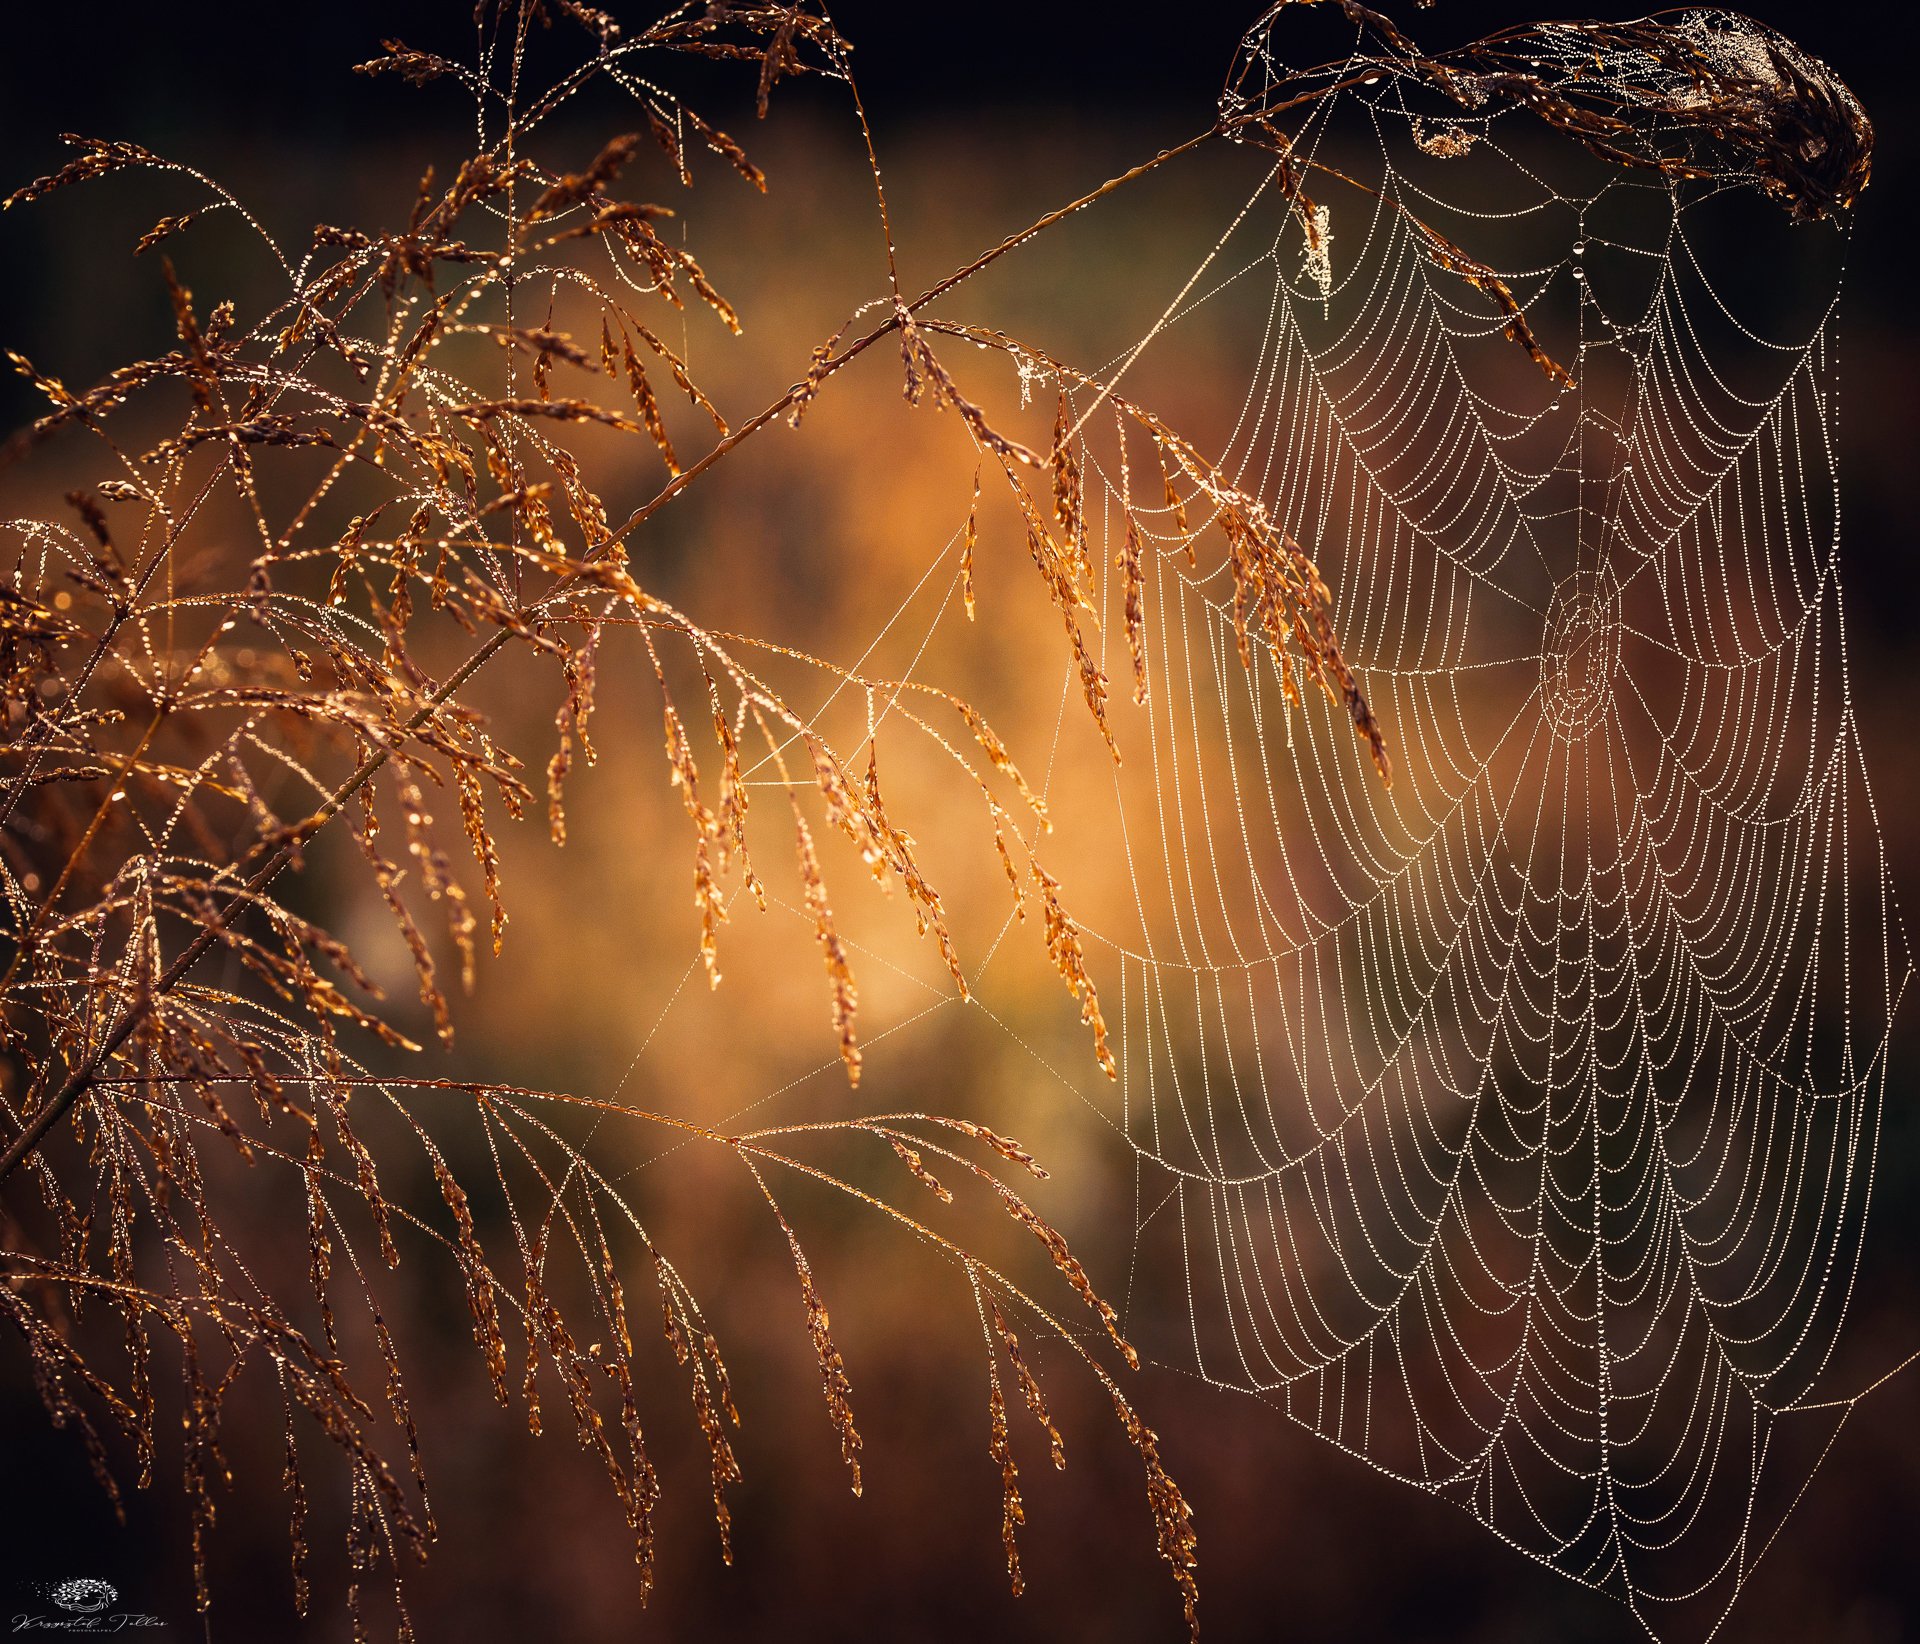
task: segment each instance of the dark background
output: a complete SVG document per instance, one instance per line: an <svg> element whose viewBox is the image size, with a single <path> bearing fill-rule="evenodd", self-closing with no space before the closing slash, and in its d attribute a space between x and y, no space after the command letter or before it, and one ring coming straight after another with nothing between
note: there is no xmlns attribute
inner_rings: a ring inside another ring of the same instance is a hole
<svg viewBox="0 0 1920 1644"><path fill-rule="evenodd" d="M632 1610L599 1523L611 1502L534 1499L511 1450L450 1468L442 1503L468 1489L481 1503L466 1519L479 1549L443 1548L414 1600L423 1638L804 1638L1177 1637L1177 1622L1142 1531L1132 1457L1088 1442L1064 1482L1036 1481L1027 1599L1006 1600L990 1523L992 1492L970 1474L964 1515L948 1500L936 1465L890 1506L854 1502L796 1465L792 1493L743 1496L740 1566L722 1572L697 1519L662 1548L668 1575L653 1610ZM68 129L189 152L249 197L280 187L327 214L331 155L391 152L402 176L418 173L396 83L343 73L389 36L463 56L468 8L459 0L277 7L202 4L14 6L0 22L0 193L62 161L53 133ZM1368 1474L1243 1401L1164 1377L1150 1390L1167 1449L1199 1510L1209 1636L1235 1639L1626 1640L1626 1616L1504 1550L1460 1515ZM1140 157L1201 127L1251 7L1208 0L1153 11L1100 4L850 0L832 9L850 39L882 152L955 133L1043 124L1055 146L1031 162L1060 176L1060 199L1099 177L1105 156ZM1876 686L1861 711L1902 889L1920 886L1908 743L1920 699L1911 542L1920 328L1912 315L1910 243L1920 158L1906 42L1857 6L1772 2L1747 8L1835 66L1859 94L1878 130L1873 184L1858 210L1841 331L1850 614L1857 677ZM1721 1635L1730 1641L1828 1637L1858 1644L1920 1639L1920 1582L1909 1572L1920 1511L1920 1371L1899 1379L1851 1421L1787 1533ZM0 1487L0 1581L115 1570L123 1587L192 1635L178 1562L180 1522L165 1489L136 1504L133 1528L116 1541L67 1440L49 1431L11 1358L0 1370L7 1477ZM97 303L98 329L64 339L54 369L76 381L125 357L122 302L164 307L156 290L129 296L123 239L97 260L24 212L0 224L0 344L34 352L54 317ZM1890 1364L1920 1342L1909 1274L1920 1243L1920 1126L1913 1117L1913 1031L1907 1027L1889 1091L1874 1240L1862 1293L1884 1298L1866 1320ZM210 1637L291 1637L278 1525L237 1522ZM875 1449L926 1442L953 1424L936 1376L907 1380L869 1437ZM1446 44L1530 15L1523 5L1440 0L1429 10L1389 9L1423 41ZM524 1536L547 1564L518 1588L486 1584L486 1567ZM0 391L7 431L36 410L12 379ZM608 1593L561 1610L554 1593L603 1581ZM1097 160L1076 159L1056 145L1077 126ZM336 1608L309 1634L342 1637ZM337 1548L320 1548L315 1577L325 1582ZM984 1448L969 1426L961 1452Z"/></svg>

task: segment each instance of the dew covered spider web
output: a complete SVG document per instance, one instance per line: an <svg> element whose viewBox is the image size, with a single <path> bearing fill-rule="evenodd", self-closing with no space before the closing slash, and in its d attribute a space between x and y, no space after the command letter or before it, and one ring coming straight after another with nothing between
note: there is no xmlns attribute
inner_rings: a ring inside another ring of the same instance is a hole
<svg viewBox="0 0 1920 1644"><path fill-rule="evenodd" d="M1083 471L1101 667L1144 690L1122 710L1104 820L1071 837L1082 883L1110 864L1126 914L1083 921L1118 1077L1077 1081L1127 1143L1135 1170L1129 1329L1157 1283L1180 1296L1181 1328L1142 1347L1218 1386L1257 1396L1356 1459L1463 1508L1512 1547L1623 1602L1651 1635L1714 1632L1813 1470L1784 1432L1802 1417L1828 1437L1864 1395L1831 1375L1866 1230L1893 1015L1912 971L1855 715L1841 572L1834 333L1847 233L1806 175L1859 160L1826 150L1860 110L1830 71L1757 23L1712 11L1641 25L1537 25L1462 54L1423 59L1383 21L1348 7L1348 51L1306 71L1289 66L1296 7L1280 6L1247 36L1221 107L1244 134L1266 131L1272 168L1139 347L1082 378L1011 346L1026 387L1064 381ZM1389 784L1356 739L1353 707L1255 636L1244 659L1233 567L1203 546L1212 504L1123 414L1128 381L1221 304L1252 318L1241 378L1209 389L1238 416L1210 463L1312 557L1328 586L1343 655L1388 740ZM937 621L960 620L957 580Z"/></svg>
<svg viewBox="0 0 1920 1644"><path fill-rule="evenodd" d="M1310 108L1269 184L1284 209L1248 213L1167 328L1212 292L1269 304L1223 468L1314 556L1331 590L1345 655L1391 741L1392 786L1379 782L1340 700L1310 689L1296 708L1274 653L1239 659L1229 569L1189 564L1172 512L1088 446L1113 565L1129 512L1145 531L1146 699L1113 794L1135 917L1090 933L1116 1031L1117 1121L1137 1153L1136 1267L1178 1273L1189 1305L1191 1367L1210 1382L1260 1395L1341 1450L1466 1509L1505 1541L1624 1602L1656 1634L1693 1604L1716 1626L1808 1473L1777 1478L1777 1431L1803 1409L1850 1409L1824 1387L1861 1255L1894 1010L1911 969L1854 713L1840 560L1833 331L1844 230L1790 223L1786 189L1686 148L1686 116L1708 96L1691 70L1586 29L1543 27L1448 80L1364 26L1356 55L1303 75L1286 68L1285 14L1248 36L1226 107ZM1851 103L1824 68L1744 19L1697 12L1675 27L1695 61L1786 94L1787 79ZM1573 87L1617 116L1626 155L1695 153L1684 174L1600 155L1543 128L1536 103ZM1103 615L1110 670L1128 676L1119 580L1110 574ZM1456 247L1501 270L1521 322L1462 274Z"/></svg>

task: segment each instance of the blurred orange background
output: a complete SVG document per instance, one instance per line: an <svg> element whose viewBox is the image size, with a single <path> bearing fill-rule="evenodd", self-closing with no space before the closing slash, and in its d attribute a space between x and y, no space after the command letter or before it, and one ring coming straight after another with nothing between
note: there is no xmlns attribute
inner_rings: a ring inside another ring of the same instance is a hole
<svg viewBox="0 0 1920 1644"><path fill-rule="evenodd" d="M1025 1597L1006 1592L979 1336L964 1278L896 1229L824 1193L785 1201L821 1276L866 1441L864 1497L846 1491L778 1231L738 1170L657 1128L607 1120L593 1147L713 1316L743 1412L732 1569L719 1562L697 1437L665 1385L649 1414L667 1491L658 1592L637 1608L629 1542L604 1481L561 1431L536 1441L490 1401L449 1273L423 1258L386 1280L390 1311L413 1322L412 1369L442 1537L408 1594L423 1639L1178 1638L1179 1605L1155 1558L1139 1470L1095 1384L1061 1352L1035 1347L1070 1455L1062 1474L1015 1424L1028 1507ZM819 961L777 816L762 847L769 912L735 901L714 992L698 976L689 828L659 756L657 693L640 657L620 648L602 678L598 766L573 778L567 849L551 850L538 817L502 831L509 941L457 1015L456 1072L618 1100L726 1128L905 1109L966 1115L1018 1137L1055 1172L1033 1195L1110 1296L1130 1292L1135 1186L1072 1005L1048 970L1033 921L1004 934L1010 902L978 801L912 739L881 743L890 812L922 845L970 969L991 954L976 1010L961 1005L900 901L871 894L849 852L826 854L836 909L855 950L867 1068L856 1100L834 1055ZM906 669L977 701L1030 775L1051 772L1065 817L1098 798L1105 757L1074 691L1062 711L1063 648L1010 509L991 487L981 513L978 622L954 620L954 543L968 513L975 459L951 415L902 403L897 354L885 345L829 385L799 431L769 430L649 526L633 552L639 580L705 624L885 674ZM427 160L458 158L464 111L452 97L348 77L384 34L458 47L462 5L340 7L301 20L291 62L215 8L18 21L0 76L0 190L54 165L56 129L130 137L215 173L294 244L312 223L399 217ZM1243 19L1233 8L1124 26L1104 6L895 8L834 7L858 53L907 285L916 291L1044 211L1203 126ZM1216 1640L1622 1640L1638 1635L1626 1613L1503 1547L1458 1511L1372 1474L1260 1404L1154 1362L1128 1385L1196 1511L1206 1636ZM1755 11L1836 65L1880 124L1875 173L1848 256L1839 429L1857 707L1897 887L1920 888L1920 829L1905 739L1920 684L1909 559L1917 329L1896 247L1916 199L1915 124L1880 45L1830 10L1774 2ZM675 198L690 244L747 325L737 341L699 313L672 339L719 404L744 415L780 394L853 308L883 294L885 267L858 135L833 87L782 85L762 127L738 87L716 78L718 106L770 179L763 199L715 164ZM1920 1635L1909 1550L1920 1501L1920 1371L1894 1380L1851 1420L1722 1636L1886 1644ZM1223 150L1153 177L1007 260L950 306L1093 370L1149 328L1259 176L1260 156ZM126 250L154 218L151 194L94 185L0 220L0 342L75 383L165 337L166 294ZM10 1357L0 1371L9 1478L0 1530L9 1580L104 1574L182 1637L194 1632L182 1513L164 1477L120 1532ZM337 1543L316 1546L316 1613L302 1630L291 1615L272 1414L230 1444L240 1485L216 1533L212 1638L347 1637ZM1862 1382L1919 1347L1917 1043L1908 1013L1896 1035L1867 1264L1846 1341ZM1248 376L1247 305L1222 300L1141 363L1133 391L1207 451L1225 442ZM1041 853L1090 927L1120 918L1127 881L1065 822ZM506 665L477 690L509 745L546 754L560 685ZM960 1206L939 1224L1065 1312L1071 1298L986 1206ZM962 383L1033 444L1046 440L1052 390L1022 411L1004 360L942 344ZM0 471L0 514L29 514L93 471L71 443ZM405 956L376 909L327 911L398 1001L412 996ZM615 519L657 489L658 467L612 439L595 445ZM1160 1273L1130 1321L1177 1366L1182 1293ZM833 1142L810 1154L917 1210L894 1161ZM1440 41L1523 15L1446 1L1399 21ZM209 251L175 254L209 299L259 277ZM830 676L769 656L797 707L826 700ZM569 116L581 159L621 120L613 106ZM848 692L822 722L855 744L862 706ZM1115 722L1124 748L1138 726L1116 673ZM10 383L7 429L35 413Z"/></svg>

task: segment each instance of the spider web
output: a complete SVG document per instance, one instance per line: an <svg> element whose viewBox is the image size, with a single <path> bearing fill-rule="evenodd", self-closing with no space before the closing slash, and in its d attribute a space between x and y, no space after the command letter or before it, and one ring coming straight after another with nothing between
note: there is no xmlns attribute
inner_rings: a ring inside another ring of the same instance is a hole
<svg viewBox="0 0 1920 1644"><path fill-rule="evenodd" d="M1141 536L1145 694L1121 710L1105 815L1065 820L1078 893L1110 863L1129 914L1082 922L1119 1074L1090 1098L1129 1145L1136 1179L1127 1328L1165 1362L1260 1399L1369 1466L1464 1508L1508 1545L1624 1603L1650 1635L1714 1633L1818 1462L1782 1434L1799 1417L1831 1436L1866 1394L1829 1387L1866 1228L1893 1016L1912 969L1854 713L1840 560L1835 327L1845 228L1790 223L1778 181L1722 164L1622 165L1544 128L1528 98L1479 94L1469 73L1440 84L1363 26L1351 54L1299 73L1275 56L1284 4L1246 38L1222 111L1293 110L1281 158L1147 337L1068 393L1085 486L1101 667L1129 679L1127 525ZM1248 370L1217 468L1313 556L1331 590L1341 649L1390 741L1392 784L1379 780L1345 702L1307 688L1262 641L1241 661L1231 565L1191 549L1210 521L1200 492L1159 504L1160 472L1139 433L1102 406L1161 338L1231 303L1255 315ZM1518 64L1546 89L1602 86L1628 159L1683 150L1697 82L1655 58L1597 51L1591 29L1527 30ZM1831 72L1750 20L1703 10L1666 25L1707 68L1785 94L1795 82L1858 112ZM1181 1329L1152 1339L1163 1287L1181 1299ZM1054 372L1004 339L1027 390ZM887 626L899 625L956 547L950 541ZM1512 311L1462 271L1500 272ZM957 577L932 622L960 621Z"/></svg>
<svg viewBox="0 0 1920 1644"><path fill-rule="evenodd" d="M1255 1394L1367 1464L1458 1504L1518 1549L1625 1602L1651 1634L1697 1605L1715 1629L1811 1469L1778 1459L1783 1421L1854 1405L1821 1392L1859 1265L1894 1010L1911 970L1853 710L1840 565L1832 334L1842 231L1795 227L1735 174L1670 177L1559 154L1525 106L1443 97L1375 55L1292 76L1256 29L1227 107L1323 91L1289 159L1374 157L1359 189L1316 186L1317 217L1269 177L1270 210L1245 212L1170 328L1212 297L1258 289L1268 312L1223 469L1314 555L1332 589L1344 652L1392 742L1394 782L1380 784L1342 704L1315 691L1295 707L1276 654L1237 655L1230 569L1190 564L1171 508L1148 509L1113 440L1085 450L1112 567L1131 512L1153 538L1144 557L1148 690L1112 794L1134 917L1088 932L1120 1060L1116 1120L1136 1152L1135 1269L1185 1286L1192 1367L1209 1382ZM1542 373L1422 225L1495 264L1570 385ZM1770 77L1784 42L1724 13L1682 21L1703 60ZM1546 27L1530 40L1532 71L1549 86L1600 71L1591 38ZM1623 108L1689 95L1644 63L1617 60L1609 90ZM1100 595L1108 671L1130 674L1119 577Z"/></svg>

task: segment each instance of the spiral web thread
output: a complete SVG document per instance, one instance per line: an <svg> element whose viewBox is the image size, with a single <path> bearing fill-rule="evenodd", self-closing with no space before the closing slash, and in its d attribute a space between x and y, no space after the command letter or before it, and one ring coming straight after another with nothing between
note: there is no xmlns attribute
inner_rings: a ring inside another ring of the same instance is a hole
<svg viewBox="0 0 1920 1644"><path fill-rule="evenodd" d="M1270 284L1271 309L1225 469L1319 560L1350 660L1396 749L1392 789L1375 780L1338 701L1287 702L1277 657L1237 658L1227 569L1190 571L1172 528L1147 556L1149 756L1116 773L1116 798L1138 921L1099 933L1119 997L1120 1123L1137 1154L1136 1264L1158 1249L1186 1282L1194 1369L1208 1381L1264 1396L1329 1443L1465 1509L1526 1553L1620 1599L1656 1635L1697 1604L1715 1629L1805 1477L1773 1477L1777 1429L1798 1411L1852 1409L1820 1391L1856 1277L1884 1091L1890 1021L1911 969L1869 785L1847 664L1835 468L1833 303L1785 338L1750 329L1695 232L1696 213L1737 185L1612 171L1579 193L1545 182L1525 145L1499 152L1524 111L1427 110L1403 80L1381 75L1329 97L1295 153L1337 126L1378 136L1377 197L1341 195L1303 247L1298 217L1219 285ZM1502 269L1539 334L1568 348L1571 387L1535 373L1478 294L1438 266L1410 215L1483 245L1511 229L1547 255ZM1744 21L1703 13L1687 21L1705 49L1765 64L1765 38ZM1443 190L1471 161L1494 173L1501 210L1449 208ZM1588 44L1539 36L1542 78L1595 70ZM1107 589L1108 667L1127 674L1117 585ZM1105 471L1109 565L1120 540L1119 476Z"/></svg>

